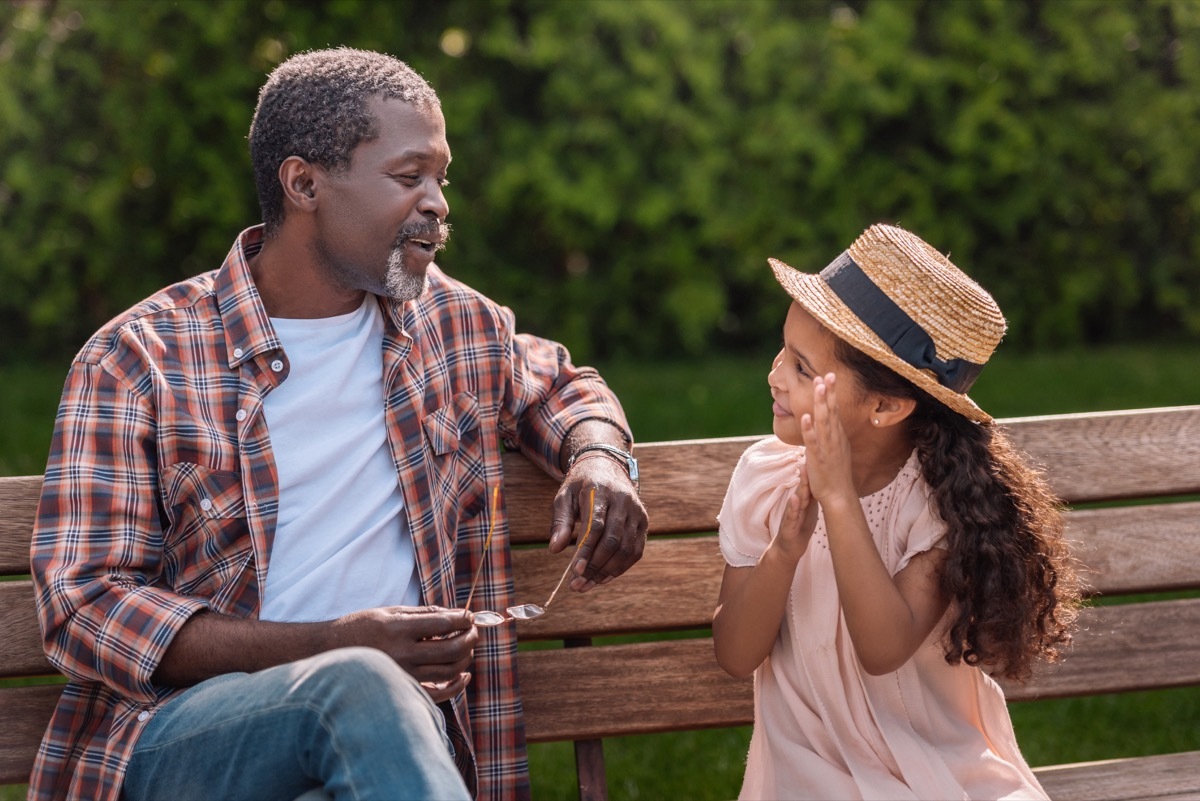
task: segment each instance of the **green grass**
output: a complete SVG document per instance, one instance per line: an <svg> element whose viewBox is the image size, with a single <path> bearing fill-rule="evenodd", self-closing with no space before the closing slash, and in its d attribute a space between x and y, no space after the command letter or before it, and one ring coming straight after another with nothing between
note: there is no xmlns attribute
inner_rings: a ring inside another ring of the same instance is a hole
<svg viewBox="0 0 1200 801"><path fill-rule="evenodd" d="M67 369L67 364L53 366L25 365L0 367L0 445L0 476L37 474L44 471L57 407Z"/></svg>
<svg viewBox="0 0 1200 801"><path fill-rule="evenodd" d="M1200 403L1200 348L1177 346L1125 346L1100 350L1045 353L1000 352L987 367L971 395L985 410L1002 417ZM771 419L766 375L774 349L768 348L758 355L648 364L619 362L597 365L621 398L639 441L768 433ZM1200 687L1177 690L1014 704L1011 712L1023 751L1032 765L1039 765L1200 748ZM612 800L672 798L713 799L737 796L750 728L740 728L607 739L604 744ZM43 469L65 365L50 367L0 367L0 475L35 473ZM543 800L576 798L573 752L569 742L530 746L534 797ZM0 801L23 798L22 788L0 788Z"/></svg>

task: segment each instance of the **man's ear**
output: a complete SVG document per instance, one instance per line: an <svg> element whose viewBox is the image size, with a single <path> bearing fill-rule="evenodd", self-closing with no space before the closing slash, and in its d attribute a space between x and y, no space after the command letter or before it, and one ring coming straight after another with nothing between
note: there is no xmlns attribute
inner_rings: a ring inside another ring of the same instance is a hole
<svg viewBox="0 0 1200 801"><path fill-rule="evenodd" d="M312 213L317 207L317 186L320 180L319 169L299 156L290 156L281 163L278 175L284 194L285 206L291 206L303 213Z"/></svg>
<svg viewBox="0 0 1200 801"><path fill-rule="evenodd" d="M897 424L908 418L914 411L916 407L916 401L912 398L888 396L878 396L873 408L872 421L878 428Z"/></svg>

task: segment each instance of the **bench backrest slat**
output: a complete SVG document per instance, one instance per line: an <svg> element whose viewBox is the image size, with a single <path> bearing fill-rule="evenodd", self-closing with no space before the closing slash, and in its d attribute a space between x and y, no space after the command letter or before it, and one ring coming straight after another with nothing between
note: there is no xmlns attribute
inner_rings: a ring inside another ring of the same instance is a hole
<svg viewBox="0 0 1200 801"><path fill-rule="evenodd" d="M1067 537L1072 543L1072 553L1082 564L1082 577L1092 591L1107 595L1127 593L1200 588L1200 501L1070 511L1067 516Z"/></svg>
<svg viewBox="0 0 1200 801"><path fill-rule="evenodd" d="M723 565L715 535L649 541L643 559L617 584L599 588L583 595L560 591L550 615L521 625L523 639L552 639L707 627L715 608ZM1108 593L1200 587L1200 507L1200 503L1188 503L1070 512L1068 535L1081 545L1076 549L1093 590ZM0 623L6 633L6 647L0 658L0 676L27 675L50 671L42 652L29 580L0 583ZM514 551L514 570L521 601L543 602L555 585L567 558L565 554L551 555L542 546ZM1157 521L1153 527L1146 527L1148 518Z"/></svg>
<svg viewBox="0 0 1200 801"><path fill-rule="evenodd" d="M1055 664L1040 664L1028 684L1003 683L1008 700L1068 697L1200 684L1200 639L1194 635L1200 628L1200 598L1091 607L1083 610L1073 646L1064 660Z"/></svg>
<svg viewBox="0 0 1200 801"><path fill-rule="evenodd" d="M710 638L700 638L521 653L520 668L523 685L538 688L535 693L524 692L527 736L533 741L614 736L706 727L743 725L752 721L752 681L729 678L714 662ZM1200 629L1200 599L1089 608L1083 612L1081 629L1068 659L1039 669L1028 685L1002 681L1008 700L1020 701L1200 684L1200 639L1190 635Z"/></svg>
<svg viewBox="0 0 1200 801"><path fill-rule="evenodd" d="M1069 503L1128 498L1200 493L1200 406L1149 410L1005 419L1014 442L1045 467L1056 492ZM737 458L758 436L703 440L640 444L636 450L646 478L643 498L651 514L653 535L710 530ZM548 538L548 509L557 485L517 453L505 455L505 491L514 543L545 542ZM41 482L41 476L0 477L0 575L27 572L29 538Z"/></svg>
<svg viewBox="0 0 1200 801"><path fill-rule="evenodd" d="M31 581L26 580L0 582L0 632L4 633L0 640L3 644L0 654L0 677L28 676L52 673L53 669L44 654L36 615L34 609L34 595Z"/></svg>
<svg viewBox="0 0 1200 801"><path fill-rule="evenodd" d="M62 690L62 686L34 686L6 689L2 692L4 724L0 728L0 784L25 783L31 771L38 746Z"/></svg>
<svg viewBox="0 0 1200 801"><path fill-rule="evenodd" d="M42 476L0 477L0 575L21 575L29 572L31 534L42 483Z"/></svg>
<svg viewBox="0 0 1200 801"><path fill-rule="evenodd" d="M1200 492L1200 406L1004 419L1014 443L1045 467L1052 486L1060 498L1071 504L1117 499L1192 494Z"/></svg>
<svg viewBox="0 0 1200 801"><path fill-rule="evenodd" d="M650 539L641 560L617 583L594 589L585 595L559 592L550 615L520 625L522 639L553 639L704 627L709 626L718 596L724 564L715 534L689 537ZM1190 502L1074 511L1067 514L1067 532L1090 592L1109 594L1200 588L1200 502ZM542 545L514 550L514 574L520 602L544 602L566 565L566 554L551 555Z"/></svg>
<svg viewBox="0 0 1200 801"><path fill-rule="evenodd" d="M1044 467L1056 494L1070 504L1139 497L1156 497L1200 493L1200 406L1002 419L1014 443ZM746 436L716 439L639 444L635 449L645 478L642 497L651 515L652 535L710 530L738 456L760 436ZM505 455L505 486L514 542L545 542L548 538L548 509L557 485L518 454Z"/></svg>

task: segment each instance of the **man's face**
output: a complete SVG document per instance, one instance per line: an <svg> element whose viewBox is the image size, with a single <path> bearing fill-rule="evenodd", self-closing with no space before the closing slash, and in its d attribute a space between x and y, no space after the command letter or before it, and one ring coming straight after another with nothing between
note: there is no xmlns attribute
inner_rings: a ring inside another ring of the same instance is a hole
<svg viewBox="0 0 1200 801"><path fill-rule="evenodd" d="M440 109L419 107L402 101L377 98L369 102L378 124L378 137L360 144L353 152L349 168L343 172L326 173L316 220L315 257L335 282L349 289L358 289L403 300L415 299L424 291L427 268L448 237L450 228L444 224L449 210L442 191L451 157Z"/></svg>

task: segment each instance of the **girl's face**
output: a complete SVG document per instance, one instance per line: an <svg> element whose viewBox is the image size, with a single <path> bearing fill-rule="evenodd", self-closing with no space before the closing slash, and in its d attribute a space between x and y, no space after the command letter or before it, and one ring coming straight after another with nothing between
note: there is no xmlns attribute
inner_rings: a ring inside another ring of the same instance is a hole
<svg viewBox="0 0 1200 801"><path fill-rule="evenodd" d="M835 337L798 303L792 303L783 328L783 347L774 359L768 382L773 399L773 433L782 441L790 445L803 445L800 417L813 412L813 377L836 373L838 412L847 435L853 443L858 429L870 424L870 407L861 390L856 375L835 357Z"/></svg>

